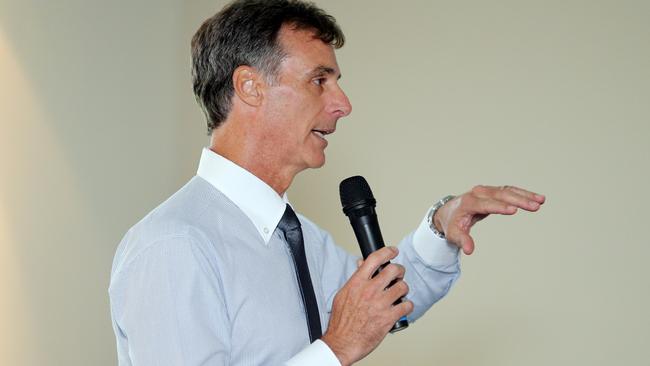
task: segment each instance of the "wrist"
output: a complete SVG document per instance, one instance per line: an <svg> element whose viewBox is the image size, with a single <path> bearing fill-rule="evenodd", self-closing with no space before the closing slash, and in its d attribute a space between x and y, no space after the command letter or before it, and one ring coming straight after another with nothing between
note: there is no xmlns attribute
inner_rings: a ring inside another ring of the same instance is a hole
<svg viewBox="0 0 650 366"><path fill-rule="evenodd" d="M345 352L345 348L343 344L337 340L335 336L331 336L327 331L320 339L327 345L337 358L341 364L341 366L348 366L352 365L352 361Z"/></svg>
<svg viewBox="0 0 650 366"><path fill-rule="evenodd" d="M442 221L441 217L444 216L440 213L445 209L445 205L450 201L456 197L452 195L448 195L437 202L434 205L430 210L427 216L427 220L430 228L434 235L442 239L446 239L446 225Z"/></svg>

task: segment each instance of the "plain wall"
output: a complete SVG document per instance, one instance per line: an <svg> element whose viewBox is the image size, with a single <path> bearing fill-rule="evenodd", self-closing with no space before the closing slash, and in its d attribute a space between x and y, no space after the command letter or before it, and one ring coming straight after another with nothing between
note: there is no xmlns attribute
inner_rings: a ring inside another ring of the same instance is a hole
<svg viewBox="0 0 650 366"><path fill-rule="evenodd" d="M184 127L182 117L183 103L192 101L186 69L189 45L182 38L184 3L177 1L0 1L0 175L0 365L116 365L115 342L111 327L107 290L113 253L126 230L185 181L181 167L187 163L179 154ZM200 121L195 121L198 134L204 133Z"/></svg>
<svg viewBox="0 0 650 366"><path fill-rule="evenodd" d="M343 76L341 83L353 103L354 113L341 121L328 146L326 167L299 175L289 193L290 200L352 253L359 253L338 201L338 182L349 175L364 174L374 190L385 240L393 244L415 227L433 201L447 194L460 194L476 184L517 185L545 193L549 200L538 214L521 213L513 217L490 217L475 226L476 253L462 259L462 277L450 294L407 330L391 336L360 365L612 365L646 365L650 360L649 247L644 231L647 219L650 149L650 4L641 1L451 2L429 1L322 1L317 2L336 17L348 37L346 46L337 53ZM117 363L106 292L113 252L125 231L194 174L201 147L207 142L202 114L194 103L189 80L189 39L200 23L223 5L224 1L67 1L54 3L1 0L0 5L0 354L1 365L109 365Z"/></svg>

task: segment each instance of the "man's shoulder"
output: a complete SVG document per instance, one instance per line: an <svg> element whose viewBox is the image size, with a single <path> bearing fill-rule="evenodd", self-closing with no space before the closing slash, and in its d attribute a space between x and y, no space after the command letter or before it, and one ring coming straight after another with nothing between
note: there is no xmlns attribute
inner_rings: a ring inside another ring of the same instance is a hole
<svg viewBox="0 0 650 366"><path fill-rule="evenodd" d="M129 229L118 246L113 263L113 273L122 269L148 251L157 246L173 243L180 245L192 245L205 246L209 245L208 232L212 222L227 214L230 204L218 190L200 177L195 176L176 192Z"/></svg>
<svg viewBox="0 0 650 366"><path fill-rule="evenodd" d="M135 234L153 241L158 237L164 237L176 235L188 235L192 233L193 229L201 226L207 211L218 211L221 202L219 192L207 182L199 177L195 176L182 187L150 212L130 229L125 238Z"/></svg>

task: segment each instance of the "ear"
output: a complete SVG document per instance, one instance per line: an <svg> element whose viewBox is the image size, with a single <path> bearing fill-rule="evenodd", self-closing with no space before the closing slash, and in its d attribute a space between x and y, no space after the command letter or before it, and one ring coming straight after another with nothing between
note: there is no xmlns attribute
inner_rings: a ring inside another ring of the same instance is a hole
<svg viewBox="0 0 650 366"><path fill-rule="evenodd" d="M256 69L249 66L240 66L233 72L233 82L234 90L239 99L240 99L245 103L251 106L257 106L261 105L263 94L262 92L265 85L264 80Z"/></svg>

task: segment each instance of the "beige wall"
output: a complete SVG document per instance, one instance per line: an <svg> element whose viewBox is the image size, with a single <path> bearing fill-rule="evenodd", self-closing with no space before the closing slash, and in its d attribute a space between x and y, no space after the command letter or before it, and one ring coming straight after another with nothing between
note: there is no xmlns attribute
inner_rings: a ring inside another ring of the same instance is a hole
<svg viewBox="0 0 650 366"><path fill-rule="evenodd" d="M324 1L318 2L338 18L348 38L347 46L338 53L344 76L342 82L355 107L352 115L340 122L338 131L330 140L327 167L300 175L289 195L294 203L355 254L356 244L338 204L337 182L353 173L366 176L378 197L380 219L386 240L393 243L414 227L432 201L449 193L461 193L475 184L516 184L546 193L549 201L540 213L490 218L476 227L477 253L463 259L463 276L449 296L405 332L390 336L362 365L467 365L644 365L650 360L649 271L645 265L650 253L646 236L650 150L650 25L647 21L650 5L640 1L452 2ZM116 362L106 291L113 251L125 230L192 175L201 146L206 142L201 114L193 102L189 84L188 39L201 21L221 6L222 1L76 1L27 3L15 0L1 0L0 11L0 365L110 365Z"/></svg>
<svg viewBox="0 0 650 366"><path fill-rule="evenodd" d="M115 349L109 314L107 289L113 252L125 230L184 182L180 169L187 161L179 158L179 132L185 128L182 118L182 104L191 100L186 73L187 41L181 38L183 3L171 1L30 1L1 1L0 4L0 190L0 365L115 365ZM195 122L198 134L202 133L199 120Z"/></svg>

